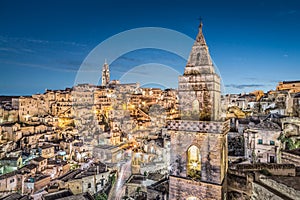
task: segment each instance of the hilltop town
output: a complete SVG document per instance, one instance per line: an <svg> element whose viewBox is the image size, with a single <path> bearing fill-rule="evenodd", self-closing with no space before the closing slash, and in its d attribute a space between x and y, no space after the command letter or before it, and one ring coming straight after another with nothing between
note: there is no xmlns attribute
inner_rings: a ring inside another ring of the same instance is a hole
<svg viewBox="0 0 300 200"><path fill-rule="evenodd" d="M143 88L137 83L121 83L117 80L110 80L109 64L103 64L101 85L81 84L61 90L47 90L42 94L35 94L31 96L0 96L0 199L41 199L45 200L58 199L147 199L151 200L186 199L300 199L300 81L282 81L271 91L262 91L258 90L245 94L220 94L220 77L215 71L204 37L201 24L183 75L179 77L178 89Z"/></svg>

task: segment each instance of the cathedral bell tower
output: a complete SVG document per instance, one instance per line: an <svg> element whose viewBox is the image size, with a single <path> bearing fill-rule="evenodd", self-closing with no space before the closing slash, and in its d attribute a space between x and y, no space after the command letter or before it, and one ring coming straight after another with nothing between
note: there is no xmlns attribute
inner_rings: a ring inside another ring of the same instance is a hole
<svg viewBox="0 0 300 200"><path fill-rule="evenodd" d="M106 61L105 59L105 62L102 68L102 84L100 85L105 86L107 86L108 85L110 81L110 77L109 66Z"/></svg>
<svg viewBox="0 0 300 200"><path fill-rule="evenodd" d="M220 92L220 77L215 71L202 30L203 25L201 21L199 31L189 56L183 75L179 77L179 81L178 90L181 116L179 120L173 120L168 122L168 131L171 137L171 158L169 190L169 199L187 199L191 200L210 199L226 199L226 193L227 153L227 134L229 130L229 121L224 121L221 119Z"/></svg>

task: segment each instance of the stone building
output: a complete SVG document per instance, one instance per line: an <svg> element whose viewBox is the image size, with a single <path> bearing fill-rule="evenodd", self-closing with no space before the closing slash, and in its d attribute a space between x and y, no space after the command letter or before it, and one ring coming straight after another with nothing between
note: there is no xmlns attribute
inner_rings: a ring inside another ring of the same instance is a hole
<svg viewBox="0 0 300 200"><path fill-rule="evenodd" d="M0 174L3 174L11 172L18 169L18 168L22 167L22 157L20 156L16 156L18 157L5 157L1 159L0 160Z"/></svg>
<svg viewBox="0 0 300 200"><path fill-rule="evenodd" d="M110 81L110 77L109 66L106 61L105 62L102 69L102 86L106 86L108 85Z"/></svg>
<svg viewBox="0 0 300 200"><path fill-rule="evenodd" d="M24 193L27 194L32 194L40 190L50 183L50 176L48 176L41 174L37 174L35 175L30 177L24 181Z"/></svg>
<svg viewBox="0 0 300 200"><path fill-rule="evenodd" d="M220 78L216 73L203 35L201 22L199 27L199 31L188 60L183 76L179 76L179 104L181 115L181 120L173 120L168 122L168 130L171 137L171 161L171 167L169 179L169 199L225 199L227 194L226 192L227 154L227 133L229 130L229 121L221 121L220 92Z"/></svg>
<svg viewBox="0 0 300 200"><path fill-rule="evenodd" d="M271 163L280 163L280 151L282 148L282 144L278 139L281 133L281 127L277 124L269 120L265 120L258 124L252 126L244 131L244 142L245 158L249 160L254 163L256 162Z"/></svg>
<svg viewBox="0 0 300 200"><path fill-rule="evenodd" d="M293 93L300 92L300 80L296 81L285 81L279 82L277 87L276 88L277 91L289 91Z"/></svg>
<svg viewBox="0 0 300 200"><path fill-rule="evenodd" d="M20 97L19 100L19 117L20 121L28 121L30 117L37 115L38 111L37 107L37 103L36 99L35 99L31 97Z"/></svg>
<svg viewBox="0 0 300 200"><path fill-rule="evenodd" d="M74 194L79 194L87 192L91 193L89 194L94 194L103 190L106 185L109 184L109 180L110 172L105 164L101 163L95 163L94 165L85 170L81 170L79 169L71 171L68 173L58 178L57 181L58 184L60 189L69 189Z"/></svg>
<svg viewBox="0 0 300 200"><path fill-rule="evenodd" d="M13 192L18 190L17 185L17 172L15 171L8 173L0 176L0 194L1 196L10 193L8 192Z"/></svg>
<svg viewBox="0 0 300 200"><path fill-rule="evenodd" d="M31 163L36 165L36 168L37 172L41 172L46 169L48 163L46 158L39 156L41 157L37 157L31 160Z"/></svg>
<svg viewBox="0 0 300 200"><path fill-rule="evenodd" d="M50 144L46 144L38 148L42 149L41 150L41 156L45 158L54 158L55 154L54 153L54 146Z"/></svg>

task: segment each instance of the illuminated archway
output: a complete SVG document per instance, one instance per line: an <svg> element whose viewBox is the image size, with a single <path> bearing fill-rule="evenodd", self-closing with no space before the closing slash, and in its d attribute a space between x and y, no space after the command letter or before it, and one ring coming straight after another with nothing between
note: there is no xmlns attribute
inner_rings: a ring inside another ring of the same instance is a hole
<svg viewBox="0 0 300 200"><path fill-rule="evenodd" d="M201 177L201 159L200 150L197 146L193 145L188 149L187 154L187 176L192 178L195 179L200 179Z"/></svg>

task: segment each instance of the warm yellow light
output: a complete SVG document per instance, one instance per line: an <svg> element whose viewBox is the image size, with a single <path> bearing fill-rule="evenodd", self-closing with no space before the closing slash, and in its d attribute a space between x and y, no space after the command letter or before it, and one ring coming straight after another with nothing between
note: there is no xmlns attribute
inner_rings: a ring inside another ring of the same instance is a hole
<svg viewBox="0 0 300 200"><path fill-rule="evenodd" d="M193 168L197 168L198 164L197 162L193 162L192 164Z"/></svg>

